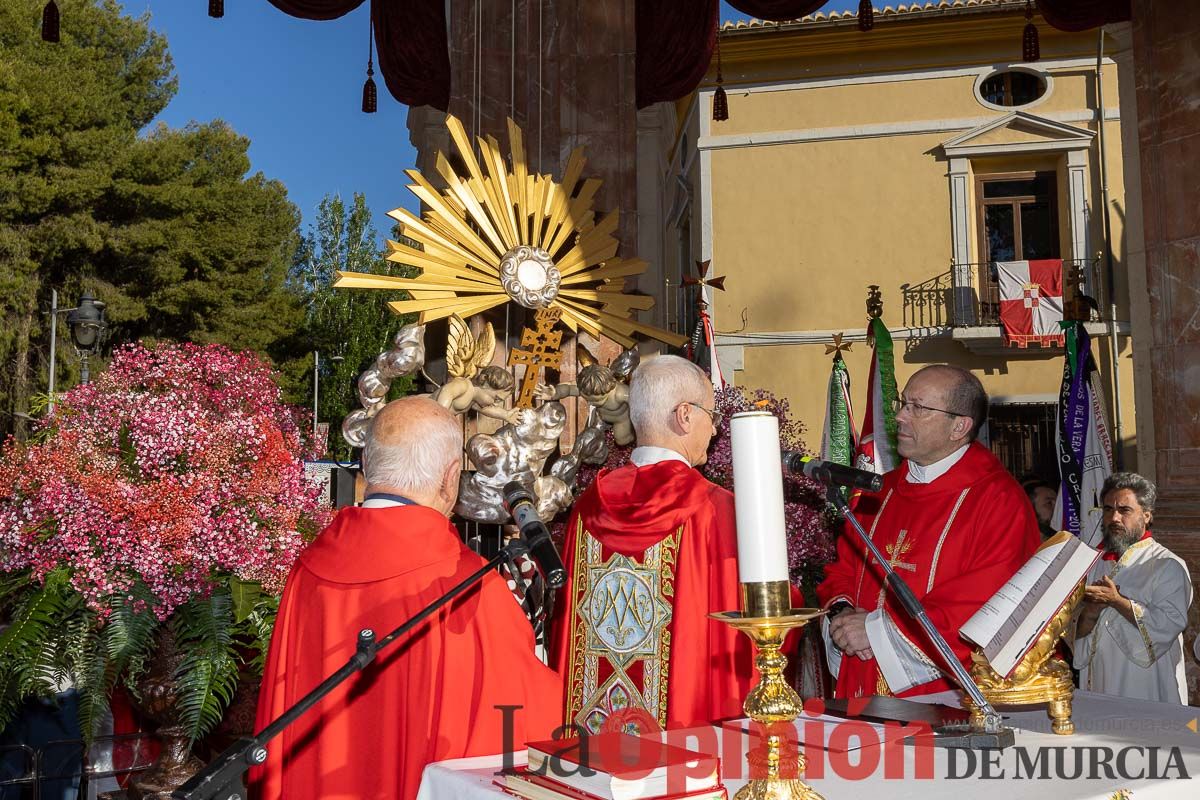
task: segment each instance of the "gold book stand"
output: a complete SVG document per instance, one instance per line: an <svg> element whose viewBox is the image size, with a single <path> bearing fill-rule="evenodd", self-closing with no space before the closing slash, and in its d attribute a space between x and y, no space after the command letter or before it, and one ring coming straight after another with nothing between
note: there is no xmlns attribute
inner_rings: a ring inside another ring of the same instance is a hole
<svg viewBox="0 0 1200 800"><path fill-rule="evenodd" d="M1057 641L1066 633L1075 611L1084 596L1084 581L1080 581L1066 602L1050 622L1008 679L999 675L991 666L983 652L977 647L973 652L970 673L989 702L996 706L1017 706L1046 704L1053 734L1072 735L1075 727L1071 718L1074 685L1070 668L1056 653ZM971 725L982 724L982 715L969 696L963 699L963 706L971 712Z"/></svg>

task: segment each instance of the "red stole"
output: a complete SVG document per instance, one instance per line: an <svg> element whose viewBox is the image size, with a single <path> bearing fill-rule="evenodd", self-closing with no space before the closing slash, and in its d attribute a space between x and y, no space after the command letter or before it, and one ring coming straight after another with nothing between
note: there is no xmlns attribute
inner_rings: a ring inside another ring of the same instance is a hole
<svg viewBox="0 0 1200 800"><path fill-rule="evenodd" d="M1040 541L1036 519L1021 488L989 450L975 442L946 474L926 485L907 482L907 460L885 475L882 493L862 496L856 514L875 544L924 605L931 620L964 664L969 663L970 647L957 633L964 622L1012 576L1036 549ZM841 598L869 612L882 606L903 637L945 671L922 628L908 616L892 593L884 589L884 572L867 554L856 532L847 528L837 541L838 560L826 568L826 577L817 591L823 607ZM891 694L875 661L843 657L834 694L839 697ZM901 696L930 694L958 686L952 681L940 679L902 691Z"/></svg>
<svg viewBox="0 0 1200 800"><path fill-rule="evenodd" d="M501 578L493 574L383 652L363 672L349 679L268 745L269 758L263 768L252 771L262 798L414 798L426 763L520 748L526 740L548 738L560 719L550 699L561 694L560 679L535 657L532 630ZM302 555L289 576L274 631L258 705L256 731L262 728L344 663L354 653L357 631L371 627L379 639L483 565L483 560L463 546L445 516L419 505L383 509L345 508ZM517 705L511 741L504 741L504 718L497 705Z"/></svg>
<svg viewBox="0 0 1200 800"><path fill-rule="evenodd" d="M570 575L553 626L551 662L564 678L564 720L587 727L601 727L623 705L640 708L662 726L683 726L741 715L741 705L754 677L749 639L707 616L710 611L736 610L740 605L733 496L681 461L666 461L641 467L632 464L602 473L577 502L568 521L563 556Z"/></svg>

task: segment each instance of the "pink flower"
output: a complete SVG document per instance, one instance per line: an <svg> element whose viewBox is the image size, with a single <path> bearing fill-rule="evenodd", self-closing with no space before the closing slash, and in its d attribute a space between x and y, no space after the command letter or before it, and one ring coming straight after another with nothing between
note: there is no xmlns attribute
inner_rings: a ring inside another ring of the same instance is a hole
<svg viewBox="0 0 1200 800"><path fill-rule="evenodd" d="M320 489L304 479L303 460L312 456L304 413L283 403L269 366L253 353L236 353L220 346L162 343L150 349L138 343L117 349L107 373L66 393L54 416L43 421L31 444L8 441L0 452L0 571L30 570L36 581L65 565L74 585L90 606L103 614L112 596L125 596L139 583L152 594L154 612L164 620L174 608L196 596L206 596L217 582L231 575L262 583L268 591L278 591L305 543L302 531L317 531L329 517L319 498Z"/></svg>

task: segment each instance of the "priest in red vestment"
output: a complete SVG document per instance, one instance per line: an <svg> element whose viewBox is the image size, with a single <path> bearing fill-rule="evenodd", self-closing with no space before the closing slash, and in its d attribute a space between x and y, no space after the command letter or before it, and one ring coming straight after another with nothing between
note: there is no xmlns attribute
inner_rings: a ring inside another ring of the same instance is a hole
<svg viewBox="0 0 1200 800"><path fill-rule="evenodd" d="M521 748L527 740L547 739L560 721L557 705L562 689L558 676L535 657L532 629L502 578L494 573L378 655L365 670L347 680L268 745L269 760L251 773L263 800L317 798L414 798L426 764L445 759L498 753ZM368 493L362 507L344 508L299 559L289 576L273 633L258 706L256 727L259 731L350 659L359 630L371 628L380 639L482 566L483 560L463 545L447 517L457 498L463 437L459 420L432 400L416 397L391 402L373 420L363 458Z"/></svg>
<svg viewBox="0 0 1200 800"><path fill-rule="evenodd" d="M966 370L935 364L913 374L897 404L898 451L905 461L885 475L881 493L862 497L855 512L875 544L926 607L930 619L964 665L969 663L970 645L958 635L959 628L1025 563L1040 543L1037 521L1019 484L988 449L974 439L987 414L988 398L978 379ZM958 687L927 636L885 586L885 574L848 524L837 545L837 560L828 567L817 594L830 616L822 623L830 669L837 677L835 697L882 695L929 698Z"/></svg>
<svg viewBox="0 0 1200 800"><path fill-rule="evenodd" d="M737 716L754 675L749 638L708 617L708 612L740 608L733 494L709 482L693 467L703 463L717 423L712 383L695 364L675 356L658 356L643 363L632 375L629 396L630 413L638 444L628 465L601 474L575 504L567 525L563 557L570 576L554 621L551 660L565 682L565 721L590 731L678 726Z"/></svg>

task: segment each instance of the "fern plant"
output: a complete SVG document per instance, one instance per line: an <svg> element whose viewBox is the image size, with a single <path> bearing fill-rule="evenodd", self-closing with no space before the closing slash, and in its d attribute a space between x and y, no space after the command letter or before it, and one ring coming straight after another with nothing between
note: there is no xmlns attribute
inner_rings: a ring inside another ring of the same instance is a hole
<svg viewBox="0 0 1200 800"><path fill-rule="evenodd" d="M104 375L65 394L27 442L7 441L0 450L0 616L11 624L0 635L0 727L13 718L28 697L51 695L69 682L80 694L80 724L87 738L94 736L118 683L134 694L163 634L169 631L183 657L175 673L178 715L193 740L215 727L234 695L240 675L260 673L280 591L294 559L329 516L319 500L320 488L304 478L303 460L312 457L304 412L284 404L270 367L253 353L234 353L220 346L161 343L151 348L134 344L118 350Z"/></svg>

